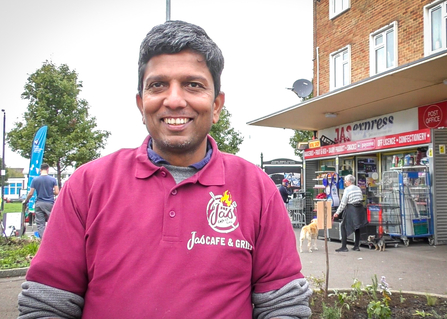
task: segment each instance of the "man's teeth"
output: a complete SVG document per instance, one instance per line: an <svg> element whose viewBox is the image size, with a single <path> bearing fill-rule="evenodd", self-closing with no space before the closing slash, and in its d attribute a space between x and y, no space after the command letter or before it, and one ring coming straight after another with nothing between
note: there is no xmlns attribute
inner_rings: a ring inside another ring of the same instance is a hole
<svg viewBox="0 0 447 319"><path fill-rule="evenodd" d="M167 124L174 125L178 125L185 124L190 120L186 118L165 118L164 121Z"/></svg>

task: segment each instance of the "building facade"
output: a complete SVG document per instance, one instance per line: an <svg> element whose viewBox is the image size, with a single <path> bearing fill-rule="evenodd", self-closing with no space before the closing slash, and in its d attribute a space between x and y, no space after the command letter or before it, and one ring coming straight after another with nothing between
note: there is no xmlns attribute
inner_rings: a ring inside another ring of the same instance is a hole
<svg viewBox="0 0 447 319"><path fill-rule="evenodd" d="M447 244L447 182L447 128L447 1L419 0L402 1L390 0L367 1L361 0L315 0L313 16L314 54L313 64L314 70L313 87L314 97L287 109L248 123L255 125L314 131L315 139L304 152L305 188L315 196L324 192L330 197L342 196L342 186L336 181L348 173L353 174L364 193L371 225L377 224L376 235L390 234L403 240L406 245L413 240L428 238L430 244ZM328 180L337 186L339 194L333 194L327 189Z"/></svg>

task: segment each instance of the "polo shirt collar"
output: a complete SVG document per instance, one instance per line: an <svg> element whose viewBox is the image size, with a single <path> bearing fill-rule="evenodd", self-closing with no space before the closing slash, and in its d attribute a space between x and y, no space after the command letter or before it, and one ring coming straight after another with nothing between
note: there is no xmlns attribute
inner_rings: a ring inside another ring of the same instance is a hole
<svg viewBox="0 0 447 319"><path fill-rule="evenodd" d="M154 151L152 145L152 139L150 139L148 143L147 149L147 153L148 157L151 161L153 163L157 165L162 164L166 164L171 165L171 164ZM194 168L198 170L202 169L206 164L210 161L213 150L210 141L207 141L207 152L204 158L200 161L194 164L188 166Z"/></svg>
<svg viewBox="0 0 447 319"><path fill-rule="evenodd" d="M199 164L207 159L207 162L203 164L203 168L187 180L194 183L198 182L203 185L225 185L225 168L222 153L218 150L216 141L208 134L208 149L207 154L203 160L193 165ZM136 163L135 178L145 179L153 175L158 171L165 168L156 165L149 159L147 150L151 136L147 136L141 146L136 151Z"/></svg>

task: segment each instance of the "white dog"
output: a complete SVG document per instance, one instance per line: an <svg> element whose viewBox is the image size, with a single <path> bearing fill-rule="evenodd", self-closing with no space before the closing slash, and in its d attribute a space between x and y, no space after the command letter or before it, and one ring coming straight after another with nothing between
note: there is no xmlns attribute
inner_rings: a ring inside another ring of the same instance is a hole
<svg viewBox="0 0 447 319"><path fill-rule="evenodd" d="M314 250L318 250L316 242L317 242L318 231L317 224L317 219L312 219L311 223L308 225L302 227L300 234L300 252L302 252L302 248L304 240L307 239L308 243L308 251L312 253L312 247Z"/></svg>

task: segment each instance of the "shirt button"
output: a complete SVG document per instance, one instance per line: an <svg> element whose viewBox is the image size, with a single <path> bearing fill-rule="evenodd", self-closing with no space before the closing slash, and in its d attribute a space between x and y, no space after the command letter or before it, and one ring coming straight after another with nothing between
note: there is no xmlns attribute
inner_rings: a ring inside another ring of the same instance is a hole
<svg viewBox="0 0 447 319"><path fill-rule="evenodd" d="M167 177L165 176L167 175L165 171L162 171L161 174L163 177Z"/></svg>
<svg viewBox="0 0 447 319"><path fill-rule="evenodd" d="M170 217L173 218L175 217L176 213L174 211L170 211L169 214Z"/></svg>
<svg viewBox="0 0 447 319"><path fill-rule="evenodd" d="M176 195L177 193L177 189L174 189L171 193L172 195Z"/></svg>

